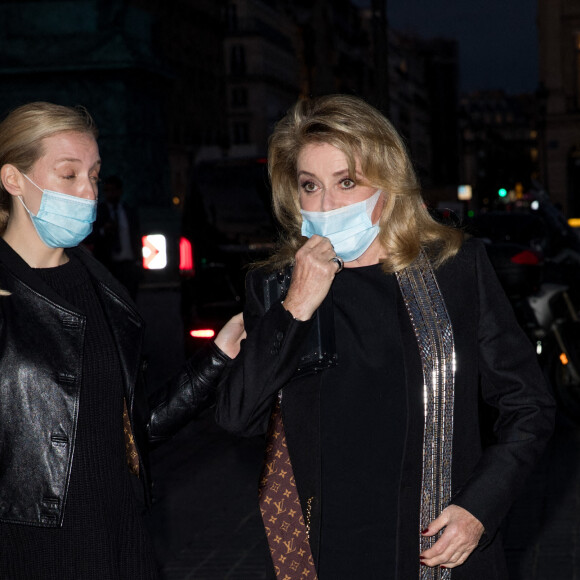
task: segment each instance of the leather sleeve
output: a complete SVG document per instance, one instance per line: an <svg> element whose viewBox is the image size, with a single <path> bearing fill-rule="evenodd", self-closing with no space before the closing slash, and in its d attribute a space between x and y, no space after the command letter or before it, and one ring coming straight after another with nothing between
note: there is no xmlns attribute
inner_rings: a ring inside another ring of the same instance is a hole
<svg viewBox="0 0 580 580"><path fill-rule="evenodd" d="M276 394L292 377L299 363L301 347L309 332L313 319L306 321L295 320L290 313L286 311L279 300L273 303L267 313L263 305L263 276L259 270L249 272L246 281L246 307L244 311L244 322L248 337L242 342L241 351L232 364L230 372L225 376L220 385L216 410L216 421L225 429L235 434L248 436L266 433L272 403Z"/></svg>
<svg viewBox="0 0 580 580"><path fill-rule="evenodd" d="M189 359L180 373L164 387L153 393L149 400L149 405L152 410L147 428L149 441L155 442L167 439L173 435L200 412L215 403L217 383L232 360L212 342Z"/></svg>
<svg viewBox="0 0 580 580"><path fill-rule="evenodd" d="M478 300L479 304L478 321L479 367L482 395L485 402L497 409L498 416L494 429L496 441L484 449L483 454L469 479L455 495L450 502L466 509L481 521L485 528L485 533L480 548L493 538L523 483L541 454L553 430L555 403L538 363L533 347L517 323L510 304L487 257L484 245L477 243L475 252Z"/></svg>

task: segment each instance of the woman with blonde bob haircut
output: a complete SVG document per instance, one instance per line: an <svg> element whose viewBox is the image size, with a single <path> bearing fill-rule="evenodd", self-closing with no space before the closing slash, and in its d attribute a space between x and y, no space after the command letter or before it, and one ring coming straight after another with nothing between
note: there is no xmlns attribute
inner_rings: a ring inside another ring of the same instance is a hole
<svg viewBox="0 0 580 580"><path fill-rule="evenodd" d="M356 158L360 160L362 172L368 182L388 193L380 219L380 241L387 251L383 266L388 273L398 271L409 265L417 256L421 247L432 248L437 266L457 253L463 238L461 231L440 224L431 217L422 198L419 184L402 139L389 121L375 109L360 99L347 95L335 95L314 101L302 99L278 125L269 142L269 168L272 184L274 213L288 235L287 245L278 257L293 256L302 243L300 207L296 184L296 167L298 154L306 144L327 142L345 155L350 172L354 174Z"/></svg>
<svg viewBox="0 0 580 580"><path fill-rule="evenodd" d="M298 102L276 126L268 147L274 210L283 230L280 250L267 264L249 273L244 318L248 335L219 393L217 421L231 432L250 435L268 432L264 470L260 485L260 507L271 553L270 575L279 579L368 580L450 579L463 580L505 580L507 575L497 528L552 431L553 403L532 348L517 323L480 243L432 219L422 202L419 186L401 138L383 115L356 96L335 95ZM479 415L479 399L496 409L495 444L482 448Z"/></svg>
<svg viewBox="0 0 580 580"><path fill-rule="evenodd" d="M218 377L237 351L243 328L240 316L225 327L211 345L154 395L150 405L146 399L141 379L142 319L127 292L89 252L78 246L90 232L95 218L100 163L96 126L86 110L37 101L14 109L0 124L0 337L0 578L14 580L155 580L158 576L152 545L140 514L149 497L146 453L147 440L167 439L211 399Z"/></svg>

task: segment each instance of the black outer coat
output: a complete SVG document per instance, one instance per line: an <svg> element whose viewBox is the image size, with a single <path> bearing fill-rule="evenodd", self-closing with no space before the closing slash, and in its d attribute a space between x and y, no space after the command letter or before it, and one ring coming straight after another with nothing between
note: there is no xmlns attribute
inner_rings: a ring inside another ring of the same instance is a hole
<svg viewBox="0 0 580 580"><path fill-rule="evenodd" d="M499 580L507 577L498 529L511 504L544 447L553 429L554 403L530 343L518 325L480 241L472 239L466 241L458 254L435 272L453 325L457 363L455 393L452 477L452 503L464 507L484 524L485 532L479 546L462 566L453 570L452 577L457 580ZM311 543L316 563L318 557L321 504L320 474L319 391L320 374L291 379L301 354L301 348L314 322L295 321L278 300L266 314L262 305L264 272L257 271L250 274L247 283L247 306L244 316L248 336L220 391L216 416L221 425L234 433L252 435L265 432L272 403L278 390L283 387L282 410L288 446L304 513L307 499L312 497ZM421 361L417 343L400 291L397 306L403 346L407 391L407 427L398 502L397 580L419 578L419 509L422 461L423 414L423 382ZM483 448L480 421L480 400L497 410L493 442Z"/></svg>
<svg viewBox="0 0 580 580"><path fill-rule="evenodd" d="M0 297L0 521L46 527L58 527L62 525L75 446L78 411L82 381L82 365L85 317L57 294L0 238L0 288L12 294ZM214 400L216 381L231 360L213 343L188 361L182 370L147 401L143 387L141 349L143 337L143 321L125 290L98 261L82 248L71 248L66 253L74 254L87 268L111 330L121 365L124 393L140 459L140 479L148 497L147 441L160 441L168 438Z"/></svg>

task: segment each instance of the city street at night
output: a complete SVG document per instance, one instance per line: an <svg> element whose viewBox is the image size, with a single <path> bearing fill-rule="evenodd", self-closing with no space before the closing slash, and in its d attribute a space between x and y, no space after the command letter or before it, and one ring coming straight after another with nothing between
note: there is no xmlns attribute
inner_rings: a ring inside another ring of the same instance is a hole
<svg viewBox="0 0 580 580"><path fill-rule="evenodd" d="M0 580L270 580L580 580L580 0L0 0L0 406Z"/></svg>

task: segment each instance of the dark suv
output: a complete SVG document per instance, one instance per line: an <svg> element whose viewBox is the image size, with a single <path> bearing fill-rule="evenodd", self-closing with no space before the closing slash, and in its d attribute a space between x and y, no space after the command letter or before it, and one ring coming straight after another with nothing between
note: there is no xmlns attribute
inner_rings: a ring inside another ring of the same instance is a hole
<svg viewBox="0 0 580 580"><path fill-rule="evenodd" d="M182 263L191 259L191 268L182 270L181 285L182 296L181 303L182 314L186 336L186 349L190 354L204 341L212 337L232 315L242 310L245 296L244 285L248 265L271 254L276 236L276 230L271 211L271 197L265 159L236 160L232 159L199 163L195 170L192 188L185 201L183 214L181 247Z"/></svg>

